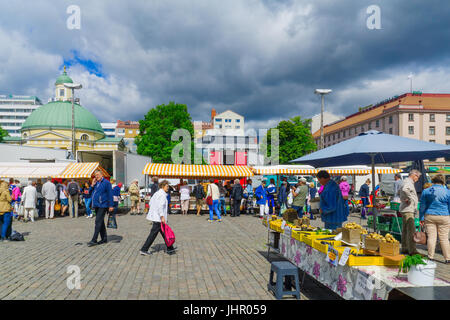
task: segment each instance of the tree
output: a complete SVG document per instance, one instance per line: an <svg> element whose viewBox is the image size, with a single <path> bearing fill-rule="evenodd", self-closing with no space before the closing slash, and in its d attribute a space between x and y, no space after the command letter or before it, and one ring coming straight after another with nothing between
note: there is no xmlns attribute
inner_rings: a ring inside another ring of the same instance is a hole
<svg viewBox="0 0 450 320"><path fill-rule="evenodd" d="M166 105L159 105L148 111L144 119L139 121L139 134L135 139L138 154L150 156L155 163L172 163L172 151L181 141L172 141L172 133L177 129L184 129L189 132L191 141L191 155L194 155L194 130L190 115L187 110L187 106L183 104L177 104L171 102ZM183 156L183 152L181 149L180 156ZM190 160L193 161L193 156Z"/></svg>
<svg viewBox="0 0 450 320"><path fill-rule="evenodd" d="M300 116L297 116L288 120L284 120L279 123L276 128L272 128L268 130L264 140L262 151L266 157L271 157L272 148L271 144L272 130L277 129L279 130L279 164L287 164L292 160L300 157L306 154L316 150L316 145L310 131L311 119L302 120Z"/></svg>
<svg viewBox="0 0 450 320"><path fill-rule="evenodd" d="M9 133L0 126L0 142L2 142L4 138L5 137L9 136Z"/></svg>

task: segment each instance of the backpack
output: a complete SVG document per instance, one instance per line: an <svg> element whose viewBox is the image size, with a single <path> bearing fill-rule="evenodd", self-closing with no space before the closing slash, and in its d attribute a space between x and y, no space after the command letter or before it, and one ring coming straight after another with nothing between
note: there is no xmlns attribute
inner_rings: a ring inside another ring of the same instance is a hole
<svg viewBox="0 0 450 320"><path fill-rule="evenodd" d="M77 183L73 182L71 183L69 183L68 188L68 192L70 196L74 196L78 194L79 191Z"/></svg>
<svg viewBox="0 0 450 320"><path fill-rule="evenodd" d="M15 231L12 231L12 233L10 237L10 240L13 241L25 241L25 240L22 234L19 233Z"/></svg>
<svg viewBox="0 0 450 320"><path fill-rule="evenodd" d="M167 246L168 247L172 246L174 244L175 240L175 236L172 230L167 224L163 223L161 223L161 228L164 235L164 239Z"/></svg>

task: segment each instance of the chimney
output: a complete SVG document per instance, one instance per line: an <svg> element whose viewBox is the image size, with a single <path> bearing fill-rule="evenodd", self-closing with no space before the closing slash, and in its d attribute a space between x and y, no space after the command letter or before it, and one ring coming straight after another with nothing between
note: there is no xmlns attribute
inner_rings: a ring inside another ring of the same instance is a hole
<svg viewBox="0 0 450 320"><path fill-rule="evenodd" d="M213 123L213 120L216 115L217 114L215 109L213 108L211 111L211 123Z"/></svg>

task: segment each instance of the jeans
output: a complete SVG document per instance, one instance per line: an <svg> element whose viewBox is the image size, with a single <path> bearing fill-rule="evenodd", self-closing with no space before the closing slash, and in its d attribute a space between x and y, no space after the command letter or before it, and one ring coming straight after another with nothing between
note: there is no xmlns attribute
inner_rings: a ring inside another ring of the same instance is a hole
<svg viewBox="0 0 450 320"><path fill-rule="evenodd" d="M161 227L161 222L157 222L153 221L152 229L151 229L150 233L141 249L141 251L147 252L148 250L151 246L159 233L164 237ZM167 250L173 250L173 246L169 246L171 247L167 247Z"/></svg>
<svg viewBox="0 0 450 320"><path fill-rule="evenodd" d="M94 208L96 213L95 224L95 229L93 237L91 241L93 242L97 242L98 236L100 234L102 242L107 240L107 235L105 223L104 219L108 209L106 208Z"/></svg>
<svg viewBox="0 0 450 320"><path fill-rule="evenodd" d="M213 220L213 210L214 210L219 220L221 219L221 217L220 213L218 209L218 206L219 200L213 200L213 204L208 206L210 207L209 208L210 220Z"/></svg>
<svg viewBox="0 0 450 320"><path fill-rule="evenodd" d="M37 207L38 213L38 217L42 217L44 215L43 212L43 207L44 199L42 198L38 198L37 201Z"/></svg>
<svg viewBox="0 0 450 320"><path fill-rule="evenodd" d="M364 217L365 217L367 213L367 209L366 206L370 204L370 203L367 197L363 197L362 199L361 197L362 204L363 206L361 210L361 216Z"/></svg>
<svg viewBox="0 0 450 320"><path fill-rule="evenodd" d="M303 206L294 206L293 204L292 208L297 211L299 219L300 218L304 217L303 216Z"/></svg>
<svg viewBox="0 0 450 320"><path fill-rule="evenodd" d="M273 209L275 206L275 202L274 198L270 197L268 197L267 202L268 202L269 210L269 214L274 214Z"/></svg>
<svg viewBox="0 0 450 320"><path fill-rule="evenodd" d="M91 216L92 214L91 206L92 198L84 198L84 201L86 209L86 214L87 216Z"/></svg>
<svg viewBox="0 0 450 320"><path fill-rule="evenodd" d="M1 239L3 239L7 238L8 229L10 228L12 221L12 214L11 212L7 212L2 215L0 215L1 229Z"/></svg>
<svg viewBox="0 0 450 320"><path fill-rule="evenodd" d="M226 214L226 204L225 199L224 197L220 197L219 200L218 209L222 214L222 206L223 208L223 212L225 216Z"/></svg>
<svg viewBox="0 0 450 320"><path fill-rule="evenodd" d="M341 228L342 226L342 222L338 223L325 222L325 229L336 230L334 229Z"/></svg>

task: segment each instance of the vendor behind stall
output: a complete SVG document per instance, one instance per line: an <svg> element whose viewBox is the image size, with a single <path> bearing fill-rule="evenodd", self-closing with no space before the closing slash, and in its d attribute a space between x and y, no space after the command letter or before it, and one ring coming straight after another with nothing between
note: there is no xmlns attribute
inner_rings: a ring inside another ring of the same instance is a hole
<svg viewBox="0 0 450 320"><path fill-rule="evenodd" d="M318 172L317 176L319 183L323 186L323 190L320 194L320 211L322 220L325 224L325 228L328 229L334 230L341 227L343 222L346 221L349 213L348 209L345 204L341 191L337 183L332 180L328 172L324 170Z"/></svg>

